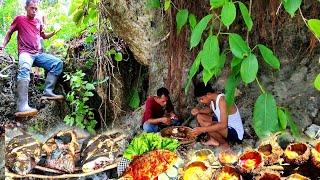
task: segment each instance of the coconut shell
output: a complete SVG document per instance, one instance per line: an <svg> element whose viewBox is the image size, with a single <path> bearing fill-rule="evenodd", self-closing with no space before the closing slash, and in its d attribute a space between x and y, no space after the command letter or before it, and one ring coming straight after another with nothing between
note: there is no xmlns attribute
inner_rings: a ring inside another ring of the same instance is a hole
<svg viewBox="0 0 320 180"><path fill-rule="evenodd" d="M267 170L260 173L260 175L255 179L258 180L281 180L281 177L279 173L275 171Z"/></svg>
<svg viewBox="0 0 320 180"><path fill-rule="evenodd" d="M314 166L320 169L320 142L317 142L315 146L315 148L312 148L311 153L312 153L311 156L311 161Z"/></svg>
<svg viewBox="0 0 320 180"><path fill-rule="evenodd" d="M240 173L237 169L232 166L230 166L226 165L214 172L213 177L212 175L212 180L226 180L224 179L233 180L241 180L242 178Z"/></svg>
<svg viewBox="0 0 320 180"><path fill-rule="evenodd" d="M264 160L262 155L260 152L253 150L248 150L246 151L240 155L238 162L238 166L240 171L243 173L255 173L259 172L264 165Z"/></svg>
<svg viewBox="0 0 320 180"><path fill-rule="evenodd" d="M228 151L224 151L220 152L218 158L221 164L225 165L229 165L234 164L238 161L238 157L237 154L230 150L226 150Z"/></svg>
<svg viewBox="0 0 320 180"><path fill-rule="evenodd" d="M280 147L278 143L274 142L269 142L271 143L262 143L258 148L258 150L262 155L263 156L265 165L270 165L274 164L278 162L283 153L283 151L281 147Z"/></svg>
<svg viewBox="0 0 320 180"><path fill-rule="evenodd" d="M296 174L293 174L287 177L286 180L310 180L310 178L308 178L299 174L295 173Z"/></svg>
<svg viewBox="0 0 320 180"><path fill-rule="evenodd" d="M284 153L284 158L285 162L292 164L299 165L303 164L308 161L308 160L310 156L310 149L308 145L304 143L293 143L288 145Z"/></svg>

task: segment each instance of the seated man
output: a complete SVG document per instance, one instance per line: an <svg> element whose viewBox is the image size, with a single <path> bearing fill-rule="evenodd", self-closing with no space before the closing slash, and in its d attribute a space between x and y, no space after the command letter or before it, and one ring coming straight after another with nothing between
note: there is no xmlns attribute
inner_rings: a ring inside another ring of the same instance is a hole
<svg viewBox="0 0 320 180"><path fill-rule="evenodd" d="M146 101L145 104L145 109L142 121L143 129L144 131L149 132L157 132L162 128L166 126L168 126L172 124L177 125L177 120L176 116L173 111L173 106L170 100L169 93L169 92L166 88L162 87L157 90L157 96L149 96Z"/></svg>
<svg viewBox="0 0 320 180"><path fill-rule="evenodd" d="M210 145L217 146L221 145L225 147L229 147L227 141L241 141L243 138L244 131L242 122L239 111L235 104L230 107L228 112L227 108L227 104L223 94L219 94L214 91L209 85L205 86L204 83L199 83L195 88L195 95L200 103L206 105L207 107L202 109L198 108L192 109L191 114L196 117L197 121L200 126L193 129L192 133L195 137L203 133L208 133L210 139L206 142L203 143L206 145Z"/></svg>

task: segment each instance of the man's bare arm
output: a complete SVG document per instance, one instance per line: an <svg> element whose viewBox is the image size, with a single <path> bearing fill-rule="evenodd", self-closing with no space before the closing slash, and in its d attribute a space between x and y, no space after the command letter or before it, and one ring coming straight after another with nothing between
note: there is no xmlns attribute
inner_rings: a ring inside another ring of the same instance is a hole
<svg viewBox="0 0 320 180"><path fill-rule="evenodd" d="M6 46L10 40L13 33L13 31L9 30L6 35L3 42L2 46L0 47L0 51L1 50L5 49Z"/></svg>

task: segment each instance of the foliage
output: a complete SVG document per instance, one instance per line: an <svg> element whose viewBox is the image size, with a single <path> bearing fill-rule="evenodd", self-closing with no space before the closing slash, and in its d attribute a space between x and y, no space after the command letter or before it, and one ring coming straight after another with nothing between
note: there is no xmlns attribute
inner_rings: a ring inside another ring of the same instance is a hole
<svg viewBox="0 0 320 180"><path fill-rule="evenodd" d="M298 137L300 133L298 127L293 120L290 113L288 109L284 108L282 108L278 107L277 113L278 112L280 126L282 130L285 130L288 125L290 129L292 134L294 137Z"/></svg>
<svg viewBox="0 0 320 180"><path fill-rule="evenodd" d="M163 149L167 150L174 151L177 149L180 144L177 140L169 138L162 137L161 135L154 133L143 133L138 136L135 137L130 143L127 148L124 152L123 157L124 157L129 160L131 160L136 156L157 149Z"/></svg>
<svg viewBox="0 0 320 180"><path fill-rule="evenodd" d="M235 90L241 81L247 85L255 81L258 83L262 93L255 103L253 117L253 126L256 133L259 137L263 137L272 132L275 132L285 128L288 124L293 134L298 135L294 121L292 119L288 110L283 113L279 109L279 117L277 110L277 104L275 98L269 93L265 91L258 81L257 74L262 62L265 62L271 69L280 70L280 61L271 49L262 44L258 44L251 48L248 43L241 35L234 32L221 32L223 25L228 30L237 17L237 3L248 32L252 31L253 22L246 4L240 1L218 0L210 0L211 12L206 15L197 23L192 13L185 9L183 10L184 14L189 14L189 26L191 30L190 45L190 49L195 47L204 42L195 59L188 73L188 79L185 88L185 93L187 93L193 78L198 72L202 73L202 79L205 84L214 76L218 76L224 67L225 62L227 58L226 54L232 52L231 71L225 85L226 99L228 107L234 103ZM301 0L293 2L295 0L284 0L283 4L286 10L292 17L301 4ZM177 14L176 20L178 33L186 23L186 17L181 18L180 10ZM228 43L229 47L224 47L220 50L219 41L224 34L228 37ZM309 21L312 27L317 26L317 21ZM218 21L220 24L219 29L213 27ZM257 55L256 49L259 49L260 56ZM318 32L314 30L316 35ZM261 58L263 61L258 60ZM201 67L204 69L201 71Z"/></svg>
<svg viewBox="0 0 320 180"><path fill-rule="evenodd" d="M320 74L318 74L314 82L314 85L316 89L320 91Z"/></svg>
<svg viewBox="0 0 320 180"><path fill-rule="evenodd" d="M67 115L64 119L64 120L66 124L71 126L75 125L79 127L84 129L85 128L91 133L95 132L94 128L97 122L94 118L94 113L92 112L92 108L90 108L87 104L88 99L93 96L95 95L91 92L95 89L94 83L88 83L90 82L84 80L85 74L80 70L79 70L73 74L67 74L64 76L66 80L66 81L70 81L70 84L71 90L67 95L67 99L70 103L71 113Z"/></svg>
<svg viewBox="0 0 320 180"><path fill-rule="evenodd" d="M129 106L133 109L134 109L138 108L140 104L140 100L139 93L137 88L134 88L131 90L129 102Z"/></svg>

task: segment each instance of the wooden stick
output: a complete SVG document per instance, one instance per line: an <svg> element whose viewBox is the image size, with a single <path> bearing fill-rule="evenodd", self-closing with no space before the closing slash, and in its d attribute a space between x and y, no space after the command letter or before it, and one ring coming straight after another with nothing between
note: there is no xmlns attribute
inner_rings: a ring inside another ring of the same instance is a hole
<svg viewBox="0 0 320 180"><path fill-rule="evenodd" d="M88 176L102 172L108 170L112 169L117 167L118 163L118 162L115 163L110 165L105 167L106 168L96 170L89 172L85 173L71 174L67 174L52 176L44 175L34 174L20 175L9 172L6 172L5 176L7 177L16 178L27 178L27 177L31 178L48 179L61 179L72 178L76 178Z"/></svg>
<svg viewBox="0 0 320 180"><path fill-rule="evenodd" d="M59 174L63 174L64 172L57 170L45 167L44 167L37 165L33 168L35 169L43 171L48 172Z"/></svg>

